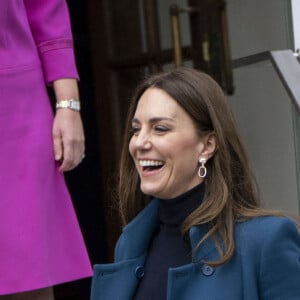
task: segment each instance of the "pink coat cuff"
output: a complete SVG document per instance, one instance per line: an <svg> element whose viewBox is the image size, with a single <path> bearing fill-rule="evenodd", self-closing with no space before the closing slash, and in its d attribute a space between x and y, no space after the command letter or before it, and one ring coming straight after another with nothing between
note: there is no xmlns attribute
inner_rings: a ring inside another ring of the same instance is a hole
<svg viewBox="0 0 300 300"><path fill-rule="evenodd" d="M43 68L44 75L46 83L50 83L57 79L66 78L75 78L78 80L79 78L75 62L74 53L72 45L72 41L68 39L67 40L63 40L53 41L40 44L38 47Z"/></svg>

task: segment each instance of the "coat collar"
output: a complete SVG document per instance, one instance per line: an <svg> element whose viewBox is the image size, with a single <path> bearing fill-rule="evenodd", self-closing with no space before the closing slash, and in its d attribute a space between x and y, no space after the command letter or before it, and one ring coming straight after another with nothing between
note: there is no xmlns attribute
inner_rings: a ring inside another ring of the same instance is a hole
<svg viewBox="0 0 300 300"><path fill-rule="evenodd" d="M158 206L159 204L157 199L153 199L135 218L122 229L122 233L116 247L115 258L117 261L131 259L140 256L146 252L151 241L153 235L159 225ZM123 251L119 251L120 248Z"/></svg>
<svg viewBox="0 0 300 300"><path fill-rule="evenodd" d="M205 225L197 225L199 226L195 226L190 229L189 234L191 245L192 250L193 248L193 262L199 262L204 260L207 261L213 261L218 259L219 255L214 242L212 238L208 238L203 242L199 248L197 247L199 242L204 236L207 232L207 226Z"/></svg>
<svg viewBox="0 0 300 300"><path fill-rule="evenodd" d="M159 220L158 209L159 203L157 199L153 199L134 219L123 228L121 236L116 247L116 251L115 255L116 261L125 260L135 258L146 254L148 248L154 233L157 229L159 225ZM218 259L218 254L213 240L209 238L205 240L193 255L193 262L198 262L204 260L213 260ZM196 248L197 244L207 232L206 225L198 225L200 226L195 226L190 229L189 234L192 249Z"/></svg>

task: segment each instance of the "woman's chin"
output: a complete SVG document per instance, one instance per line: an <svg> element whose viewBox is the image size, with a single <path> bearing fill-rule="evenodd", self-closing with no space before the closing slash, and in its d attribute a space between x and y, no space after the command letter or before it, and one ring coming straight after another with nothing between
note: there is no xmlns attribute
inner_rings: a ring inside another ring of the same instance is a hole
<svg viewBox="0 0 300 300"><path fill-rule="evenodd" d="M140 186L142 192L146 195L154 197L159 198L160 192L158 188L156 187L151 186L147 184L141 184L141 188Z"/></svg>

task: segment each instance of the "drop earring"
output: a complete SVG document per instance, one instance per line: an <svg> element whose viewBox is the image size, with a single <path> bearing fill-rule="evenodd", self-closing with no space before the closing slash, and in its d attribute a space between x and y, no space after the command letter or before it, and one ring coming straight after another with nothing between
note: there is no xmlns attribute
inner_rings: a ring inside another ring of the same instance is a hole
<svg viewBox="0 0 300 300"><path fill-rule="evenodd" d="M200 165L198 171L198 176L201 178L205 178L207 174L207 170L205 166L206 160L205 158L200 158L199 161Z"/></svg>

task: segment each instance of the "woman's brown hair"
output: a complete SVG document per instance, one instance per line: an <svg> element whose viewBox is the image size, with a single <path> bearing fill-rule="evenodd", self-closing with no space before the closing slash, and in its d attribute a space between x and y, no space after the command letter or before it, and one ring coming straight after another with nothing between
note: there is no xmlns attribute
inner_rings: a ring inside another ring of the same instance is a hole
<svg viewBox="0 0 300 300"><path fill-rule="evenodd" d="M203 224L208 224L208 232L198 244L199 247L203 241L209 237L213 237L220 254L220 259L216 262L209 262L213 265L223 264L232 257L234 250L234 222L241 221L253 217L273 214L261 208L256 181L251 171L247 157L239 135L234 118L221 88L211 77L204 73L191 69L181 68L172 71L153 75L139 84L134 93L129 109L124 138L124 142L121 157L119 189L119 208L124 225L137 215L150 199L140 191L138 174L128 150L131 135L130 131L132 122L139 99L148 88L157 88L162 90L174 99L188 114L194 122L200 134L214 132L216 138L217 150L207 163L207 175L205 179L205 200L182 224L183 233L187 232L191 227ZM223 245L221 248L220 239Z"/></svg>

